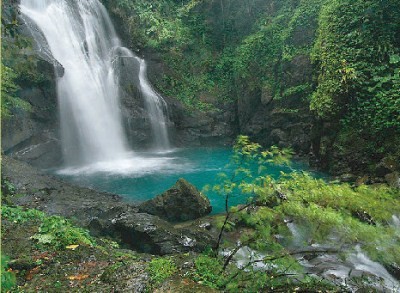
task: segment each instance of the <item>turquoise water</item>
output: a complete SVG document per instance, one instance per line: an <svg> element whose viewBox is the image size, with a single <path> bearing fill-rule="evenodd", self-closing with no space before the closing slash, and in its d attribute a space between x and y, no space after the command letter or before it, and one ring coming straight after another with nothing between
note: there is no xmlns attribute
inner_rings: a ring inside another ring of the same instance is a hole
<svg viewBox="0 0 400 293"><path fill-rule="evenodd" d="M231 149L225 148L193 148L189 149L177 149L171 152L157 153L145 152L132 154L130 160L104 163L80 168L71 168L62 170L57 172L66 180L78 185L121 195L125 200L136 203L150 199L170 188L180 178L184 178L201 190L207 185L212 185L218 182L217 175L222 172L228 173L233 172L226 166L229 162L232 153ZM278 177L281 171L289 172L293 169L298 170L303 170L307 167L303 164L294 162L290 168L282 166L268 166L268 173L274 177ZM213 207L213 213L220 213L224 211L224 198L210 191L205 193L208 196ZM231 201L231 205L235 205L246 202L245 198L236 195Z"/></svg>

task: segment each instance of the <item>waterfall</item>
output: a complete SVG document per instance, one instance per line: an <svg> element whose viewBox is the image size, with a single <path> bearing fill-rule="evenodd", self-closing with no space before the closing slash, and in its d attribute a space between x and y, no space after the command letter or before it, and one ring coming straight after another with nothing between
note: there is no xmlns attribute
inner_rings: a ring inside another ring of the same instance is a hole
<svg viewBox="0 0 400 293"><path fill-rule="evenodd" d="M130 153L122 125L119 101L119 88L118 73L113 61L128 51L130 56L137 58L128 49L123 48L105 8L98 0L78 0L74 1L62 0L21 0L20 8L23 15L29 18L42 33L53 56L64 68L64 75L58 79L57 84L58 100L60 112L61 137L65 165L70 166L81 166L104 162L123 160L129 157ZM158 120L159 125L166 125L165 118L161 119L156 113L164 112L153 108L165 106L158 94L147 94L147 89L152 87L146 81L139 80L146 101L155 95L158 99L154 99L155 106L150 102L145 103L150 116L155 117L152 121ZM156 144L163 148L169 147L167 130L153 125L153 131L156 138ZM142 67L145 63L141 60L140 76L144 75Z"/></svg>
<svg viewBox="0 0 400 293"><path fill-rule="evenodd" d="M147 66L145 60L138 57L133 52L126 48L121 48L120 51L122 56L130 58L135 58L140 65L139 74L140 91L144 100L144 104L148 115L151 127L153 139L154 147L157 151L168 150L171 148L169 139L168 130L168 109L167 104L161 95L154 90L147 77Z"/></svg>
<svg viewBox="0 0 400 293"><path fill-rule="evenodd" d="M139 77L141 92L144 98L145 102L145 106L149 116L154 138L155 146L158 149L165 150L170 148L170 145L168 136L167 125L168 121L166 117L168 118L167 105L164 99L155 91L153 89L147 78L147 67L145 62L143 59L137 58L140 63L140 68Z"/></svg>

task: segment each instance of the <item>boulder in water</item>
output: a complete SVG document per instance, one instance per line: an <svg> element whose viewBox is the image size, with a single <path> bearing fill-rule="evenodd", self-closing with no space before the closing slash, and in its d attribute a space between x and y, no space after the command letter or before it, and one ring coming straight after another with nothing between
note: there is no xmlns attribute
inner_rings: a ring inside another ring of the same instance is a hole
<svg viewBox="0 0 400 293"><path fill-rule="evenodd" d="M147 213L159 216L159 217L169 221L175 222L191 220L204 216L210 213L212 209L208 198L203 195L191 184L181 177L176 183L176 184L162 194L150 200L143 203L139 206L139 211Z"/></svg>

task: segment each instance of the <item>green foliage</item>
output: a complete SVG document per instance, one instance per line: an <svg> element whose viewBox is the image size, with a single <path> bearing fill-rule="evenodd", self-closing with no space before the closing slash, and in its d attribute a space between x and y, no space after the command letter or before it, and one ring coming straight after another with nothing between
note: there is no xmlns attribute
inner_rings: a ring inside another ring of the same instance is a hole
<svg viewBox="0 0 400 293"><path fill-rule="evenodd" d="M388 1L367 1L361 0L353 1L348 0L344 1L328 1L322 10L319 20L318 37L315 44L313 55L319 71L318 86L311 99L311 107L320 116L325 118L340 117L350 127L359 129L369 134L380 135L387 131L400 132L399 61L397 57L399 56L398 32L400 28L400 14L396 8L399 3Z"/></svg>
<svg viewBox="0 0 400 293"><path fill-rule="evenodd" d="M221 173L219 175L221 183L217 184L213 187L213 190L225 197L227 203L230 197L236 193L251 195L256 192L252 183L260 181L264 177L261 175L267 173L267 164L289 164L292 153L291 149L280 149L274 146L269 149L264 151L260 151L262 145L250 141L248 136L239 135L233 148L233 153L229 165L225 168L229 170L234 170L232 174ZM226 212L228 212L228 205L226 205ZM257 166L253 166L256 162Z"/></svg>
<svg viewBox="0 0 400 293"><path fill-rule="evenodd" d="M399 62L398 58L400 50L399 38L400 24L399 1L367 1L361 0L353 1L329 1L324 5L319 18L318 34L313 48L312 57L316 66L317 86L311 97L311 108L321 119L329 121L338 127L335 134L336 140L333 149L327 148L328 156L334 151L350 165L361 164L351 160L355 155L372 164L377 163L385 156L399 156L400 150L397 138L400 132L400 103ZM350 167L374 173L374 168L362 165Z"/></svg>
<svg viewBox="0 0 400 293"><path fill-rule="evenodd" d="M34 85L39 85L44 83L45 79L42 73L38 72L36 64L37 60L34 56L32 49L31 39L20 34L18 14L20 13L17 1L3 1L1 19L2 23L1 32L2 36L1 49L2 60L1 61L1 114L4 119L8 119L18 111L31 111L32 107L29 102L20 98L19 93L20 88L29 84Z"/></svg>
<svg viewBox="0 0 400 293"><path fill-rule="evenodd" d="M1 6L1 30L2 36L7 37L15 38L18 34L18 14L20 13L18 3L17 1L9 0L5 0L7 1L2 1Z"/></svg>
<svg viewBox="0 0 400 293"><path fill-rule="evenodd" d="M312 86L308 83L305 84L303 84L287 88L287 90L286 88L282 94L282 96L283 98L288 97L295 95L303 95L307 96L310 92L311 93ZM296 110L298 110L297 108Z"/></svg>
<svg viewBox="0 0 400 293"><path fill-rule="evenodd" d="M321 5L322 0L314 0L302 1L298 4L293 1L266 1L258 0L249 2L239 1L228 1L192 0L181 1L165 0L156 2L146 0L104 1L111 11L123 20L130 38L134 42L132 46L156 50L162 53L162 58L166 67L166 74L156 79L155 84L163 94L173 96L184 102L190 109L213 110L222 103L235 100L244 90L256 91L265 86L270 85L275 95L280 96L284 86L280 61L289 60L300 54L307 54L311 46L313 35L298 47L293 40L303 27L313 31L314 21Z"/></svg>
<svg viewBox="0 0 400 293"><path fill-rule="evenodd" d="M324 207L329 207L342 212L346 211L349 215L353 214L361 209L370 215L376 221L386 224L386 222L392 215L400 213L400 206L397 205L397 202L400 198L399 192L384 185L370 186L362 185L356 188L353 187L348 184L328 184L320 179L315 179L306 173L300 174L290 174L289 180L284 181L280 186L289 191L288 196L292 193L295 193L297 197L301 198L303 202L312 202Z"/></svg>
<svg viewBox="0 0 400 293"><path fill-rule="evenodd" d="M35 219L39 219L45 216L45 214L37 210L33 209L24 210L20 207L2 206L1 211L2 217L7 220L11 221L15 223L24 223Z"/></svg>
<svg viewBox="0 0 400 293"><path fill-rule="evenodd" d="M30 238L37 240L40 244L49 244L57 248L64 248L69 245L74 244L81 244L92 245L92 241L89 236L88 231L81 229L73 227L69 221L60 217L46 217L43 221L39 228L38 232Z"/></svg>
<svg viewBox="0 0 400 293"><path fill-rule="evenodd" d="M155 258L150 261L148 268L148 271L150 275L151 280L154 285L158 285L160 284L165 280L177 272L177 268L176 266L171 259L163 258Z"/></svg>
<svg viewBox="0 0 400 293"><path fill-rule="evenodd" d="M141 30L137 30L135 31L140 41L145 42L149 46L153 48L163 48L176 43L179 45L184 44L190 41L188 37L188 28L182 24L182 12L188 10L193 5L194 1L192 1L187 5L182 7L172 1L160 1L156 2L144 1L130 1L118 0L118 7L123 10L133 12L130 17L129 21L141 26Z"/></svg>
<svg viewBox="0 0 400 293"><path fill-rule="evenodd" d="M11 116L13 109L21 109L27 111L29 111L31 108L29 103L17 97L17 91L21 88L17 85L16 81L18 77L14 70L6 66L2 62L1 69L1 113L2 117L7 118Z"/></svg>
<svg viewBox="0 0 400 293"><path fill-rule="evenodd" d="M73 226L69 220L56 216L48 216L42 212L34 209L29 209L25 210L20 207L2 206L2 218L17 223L24 223L30 221L38 221L38 229L36 233L30 237L31 239L36 241L40 245L53 247L56 249L65 249L66 246L71 245L94 245L94 240L89 235L89 231Z"/></svg>
<svg viewBox="0 0 400 293"><path fill-rule="evenodd" d="M222 269L222 265L218 259L214 257L205 254L197 257L194 262L195 264L195 270L191 276L194 281L199 282L208 286L212 288L218 288L222 285L224 280L220 273Z"/></svg>
<svg viewBox="0 0 400 293"><path fill-rule="evenodd" d="M213 186L213 190L225 198L226 204L226 211L229 215L229 201L232 196L245 194L248 196L254 195L256 191L255 186L251 183L260 181L263 177L261 176L267 172L267 164L289 164L292 153L291 149L279 149L273 145L270 149L260 152L261 144L250 142L249 136L239 135L233 148L233 154L228 165L225 168L229 170L234 170L232 174L219 173L220 183ZM256 162L257 166L254 165Z"/></svg>
<svg viewBox="0 0 400 293"><path fill-rule="evenodd" d="M259 144L251 142L247 136L239 136L234 147L229 169L233 170L232 174L220 174L220 183L213 186L213 190L225 197L226 207L226 213L221 226L216 250L220 249L224 233L234 229L238 220L241 224L252 228L246 233L242 233L240 240L242 244L263 252L268 252L272 255L284 253L284 249L273 237L275 231L272 227L277 219L277 214L274 210L260 207L261 201L265 202L267 196L272 197L278 191L273 187L274 179L266 175L268 164L289 164L292 152L287 149L281 150L275 147L262 152ZM216 287L225 287L234 290L239 283L249 288L259 290L267 284L266 278L254 278L254 272L250 273L246 271L230 268L233 272L232 275L224 272L235 252L234 250L223 262L222 269L216 276L216 268L221 266L220 260L211 260L207 258L200 258L199 263L198 275L203 277L205 282L213 282ZM274 274L283 271L289 267L293 268L295 264L292 257L283 255L273 262L274 272L269 273ZM248 208L253 209L250 214L246 208L229 208L229 200L233 195L249 197ZM252 284L244 281L245 285L239 280L243 277L246 281L250 274L252 281L256 279L260 281ZM245 268L251 269L252 265ZM224 244L229 247L229 243Z"/></svg>
<svg viewBox="0 0 400 293"><path fill-rule="evenodd" d="M225 103L266 96L275 102L276 113L290 114L296 117L310 107L317 120L329 120L338 130L331 137L340 137L344 133L349 133L349 140L335 143L342 151L339 156L345 157L349 153L356 152L374 162L381 160L384 154L399 155L398 144L387 138L398 136L400 127L399 36L400 14L397 9L399 1L369 1L285 0L256 0L252 1L228 0L215 1L207 0L164 1L134 0L104 1L114 14L122 19L134 47L160 52L165 71L161 75L149 76L161 93L178 98L191 110L215 111ZM352 141L354 135L366 142L353 148ZM322 144L322 151L332 152L331 148ZM304 66L304 75L300 76ZM310 63L312 59L314 67Z"/></svg>
<svg viewBox="0 0 400 293"><path fill-rule="evenodd" d="M313 178L307 174L292 174L287 178L283 179L278 183L278 187L288 198L275 210L287 217L294 219L302 225L307 225L308 240L309 244L315 242L328 242L333 232L341 242L335 245L358 244L369 253L370 257L377 261L387 264L393 263L400 263L399 235L396 236L395 228L389 225L392 220L392 215L400 214L400 194L397 190L384 186L362 186L354 188L347 184L328 184L322 180Z"/></svg>
<svg viewBox="0 0 400 293"><path fill-rule="evenodd" d="M8 270L8 265L9 259L5 255L1 254L1 264L0 268L1 278L1 292L7 292L13 288L16 284L16 277L14 273L12 271Z"/></svg>
<svg viewBox="0 0 400 293"><path fill-rule="evenodd" d="M2 196L14 195L16 190L15 186L6 178L1 178L1 188Z"/></svg>
<svg viewBox="0 0 400 293"><path fill-rule="evenodd" d="M210 110L208 103L200 100L199 95L203 92L209 92L214 86L208 72L214 61L211 53L208 49L204 37L207 30L203 16L195 12L201 1L196 0L184 1L177 1L167 0L159 1L137 0L133 1L120 0L107 4L114 14L123 19L130 37L134 42L133 46L141 48L153 49L163 53L163 60L168 66L169 74L162 77L154 83L163 94L173 96L179 99L191 109Z"/></svg>
<svg viewBox="0 0 400 293"><path fill-rule="evenodd" d="M308 0L297 3L290 1L281 1L280 7L260 18L257 23L255 32L246 37L243 41L237 48L236 53L237 57L233 64L235 71L235 75L240 78L239 83L253 94L263 88L268 87L272 96L276 99L283 97L289 97L295 94L299 94L305 97L310 94L310 88L305 84L296 84L288 85L286 79L285 64L289 64L296 57L309 55L311 50L317 25L316 20L324 0ZM288 86L292 87L293 91L287 90Z"/></svg>
<svg viewBox="0 0 400 293"><path fill-rule="evenodd" d="M284 225L283 219L292 219L302 227L307 227L303 232L306 236L304 244L309 245L313 243L329 243L330 236L335 235L333 244L338 246L358 244L369 253L370 257L385 264L400 263L399 252L400 252L399 239L394 227L390 226L392 215L400 214L400 195L398 191L384 186L373 187L361 186L355 189L347 184L328 184L320 179L315 179L307 174L292 173L277 181L268 178L251 184L259 206L251 215L246 212L241 213L242 221L248 225L254 227L259 234L257 238L264 236L262 243L269 247L273 246L273 235L278 229L284 233L285 226L278 227L275 225ZM266 248L254 241L258 249Z"/></svg>

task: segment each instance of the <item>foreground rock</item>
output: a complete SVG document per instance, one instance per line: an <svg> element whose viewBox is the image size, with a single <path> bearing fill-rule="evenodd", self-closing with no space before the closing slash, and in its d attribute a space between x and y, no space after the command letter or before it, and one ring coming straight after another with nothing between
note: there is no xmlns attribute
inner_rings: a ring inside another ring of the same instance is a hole
<svg viewBox="0 0 400 293"><path fill-rule="evenodd" d="M26 164L3 155L2 162L2 187L10 184L3 184L5 180L15 187L13 195L2 199L9 203L41 210L51 215L59 215L69 218L78 225L89 229L93 235L108 235L114 237L127 246L136 250L156 254L167 254L191 251L203 251L206 246L213 246L214 238L204 229L198 227L190 228L182 228L176 227L156 216L144 213L140 213L136 206L123 202L119 196L79 187L64 182L40 171Z"/></svg>
<svg viewBox="0 0 400 293"><path fill-rule="evenodd" d="M208 199L197 190L196 187L191 184L181 177L171 188L162 194L150 200L143 203L139 206L139 211L158 216L166 220L174 222L184 221L196 219L207 215L211 212L212 208Z"/></svg>

